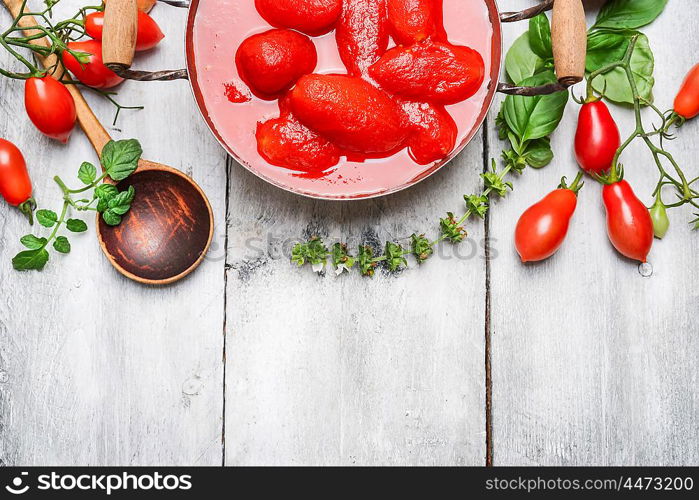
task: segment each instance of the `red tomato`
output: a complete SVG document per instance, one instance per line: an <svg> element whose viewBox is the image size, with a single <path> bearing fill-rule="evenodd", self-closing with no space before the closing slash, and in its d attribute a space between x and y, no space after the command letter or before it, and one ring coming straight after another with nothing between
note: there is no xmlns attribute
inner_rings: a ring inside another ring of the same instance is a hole
<svg viewBox="0 0 699 500"><path fill-rule="evenodd" d="M674 109L677 114L687 119L691 119L699 115L699 63L690 70L684 81L674 102Z"/></svg>
<svg viewBox="0 0 699 500"><path fill-rule="evenodd" d="M575 150L577 160L581 168L590 174L602 174L610 168L617 150L620 146L620 134L618 128L605 103L602 100L583 104L579 113L578 126L575 139Z"/></svg>
<svg viewBox="0 0 699 500"><path fill-rule="evenodd" d="M145 51L153 48L165 37L158 25L149 15L144 12L138 11L138 23L137 32L136 51ZM86 33L92 38L96 40L102 40L104 17L104 12L95 12L86 16L85 25Z"/></svg>
<svg viewBox="0 0 699 500"><path fill-rule="evenodd" d="M654 234L653 223L649 212L645 205L637 198L628 182L623 180L603 187L603 199L607 214L607 227L610 240L614 247L624 256L642 262L646 262L653 243Z"/></svg>
<svg viewBox="0 0 699 500"><path fill-rule="evenodd" d="M68 48L76 52L82 52L90 54L89 62L81 64L76 57L67 51L63 52L63 61L66 68L80 81L87 86L99 89L106 89L111 88L123 82L123 78L120 77L104 65L102 59L102 43L94 40L81 41L68 43Z"/></svg>
<svg viewBox="0 0 699 500"><path fill-rule="evenodd" d="M573 189L565 188L559 188L549 194L543 199L525 211L520 218L515 229L515 242L516 248L523 262L533 262L545 260L553 255L563 243L569 228L569 224L577 205L577 195Z"/></svg>
<svg viewBox="0 0 699 500"><path fill-rule="evenodd" d="M49 137L66 143L74 127L76 120L76 110L73 98L66 87L50 75L39 78L34 77L26 80L25 87L25 107L29 117L39 131Z"/></svg>
<svg viewBox="0 0 699 500"><path fill-rule="evenodd" d="M32 184L27 169L25 160L19 149L12 143L4 139L0 138L0 194L11 206L18 206L30 200L32 196Z"/></svg>

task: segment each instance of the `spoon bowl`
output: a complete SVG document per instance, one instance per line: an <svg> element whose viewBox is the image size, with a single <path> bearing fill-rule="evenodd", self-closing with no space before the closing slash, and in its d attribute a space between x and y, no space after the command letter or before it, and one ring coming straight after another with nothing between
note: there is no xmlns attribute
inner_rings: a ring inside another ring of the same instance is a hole
<svg viewBox="0 0 699 500"><path fill-rule="evenodd" d="M211 243L213 235L213 213L209 202L199 186L179 171L162 165L143 161L135 173L117 185L120 191L133 186L137 194L128 213L124 217L120 225L115 227L107 225L100 216L97 225L99 242L103 252L114 267L125 276L140 283L159 285L169 284L185 277L201 263Z"/></svg>

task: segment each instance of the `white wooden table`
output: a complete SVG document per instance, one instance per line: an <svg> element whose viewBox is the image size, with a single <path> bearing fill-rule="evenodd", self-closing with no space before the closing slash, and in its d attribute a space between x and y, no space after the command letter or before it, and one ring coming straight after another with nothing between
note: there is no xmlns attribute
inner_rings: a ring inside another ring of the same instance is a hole
<svg viewBox="0 0 699 500"><path fill-rule="evenodd" d="M16 211L0 208L0 465L436 464L495 465L652 464L677 465L699 463L699 314L699 235L686 228L689 212L675 215L670 235L652 251L653 277L640 276L637 266L617 256L606 239L599 187L590 181L583 193L567 244L553 259L539 265L521 266L512 245L514 223L522 210L576 170L571 147L577 108L572 101L554 140L555 162L541 171L529 170L516 182L515 194L497 203L484 223L469 225L471 241L455 250L446 245L429 263L394 276L379 272L375 278L321 276L290 266L282 242L315 233L354 241L376 237L384 239L430 229L445 211L459 209L462 194L477 191L485 160L500 153L492 111L485 129L451 166L415 188L390 197L354 203L320 202L294 196L264 183L227 158L201 121L186 83L124 84L119 100L146 105L146 112L124 112L114 137L141 139L146 157L180 168L195 178L209 195L217 218L214 245L202 267L187 280L166 288L142 287L119 276L100 253L93 231L74 239L72 255L54 259L43 273L17 273L9 264L28 226ZM28 160L42 207L59 204L59 193L50 178L57 172L70 177L82 161L95 156L80 131L66 148L39 135L24 115L21 83L0 79L0 135L20 145ZM656 56L656 97L661 108L668 108L679 81L697 58L699 13L677 0L671 0L665 13L646 30ZM157 70L183 65L184 12L161 5L153 13L167 35L166 43L138 63ZM656 173L641 146L624 155L628 179L643 193L649 193ZM696 174L698 123L692 123L671 146L678 159ZM89 96L99 116L110 123L113 110L94 96ZM527 28L526 23L505 27L505 47ZM614 108L625 135L632 125L631 112ZM531 6L532 0L501 0L503 11ZM66 0L62 12L73 11L80 1ZM486 260L485 243L493 249Z"/></svg>

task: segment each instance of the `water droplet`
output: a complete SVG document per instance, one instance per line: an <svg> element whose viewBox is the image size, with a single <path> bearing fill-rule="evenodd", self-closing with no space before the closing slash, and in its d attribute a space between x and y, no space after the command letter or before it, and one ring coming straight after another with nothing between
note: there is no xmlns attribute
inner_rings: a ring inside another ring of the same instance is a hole
<svg viewBox="0 0 699 500"><path fill-rule="evenodd" d="M642 276L647 278L652 276L653 274L653 265L648 262L639 265L638 270L641 275Z"/></svg>

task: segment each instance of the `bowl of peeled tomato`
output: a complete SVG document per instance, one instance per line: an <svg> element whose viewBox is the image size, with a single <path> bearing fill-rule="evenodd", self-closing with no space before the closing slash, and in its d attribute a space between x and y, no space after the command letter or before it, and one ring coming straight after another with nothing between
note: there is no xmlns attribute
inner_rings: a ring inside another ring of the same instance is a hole
<svg viewBox="0 0 699 500"><path fill-rule="evenodd" d="M187 74L200 112L215 137L233 158L254 174L279 187L306 196L325 199L359 199L389 194L416 184L449 163L468 144L483 123L497 90L528 95L559 90L573 81L538 89L497 84L502 60L500 22L530 18L553 6L549 0L520 13L500 14L494 0L195 0L190 3L186 38ZM581 0L557 0L556 4L577 4ZM145 79L159 79L161 73Z"/></svg>

